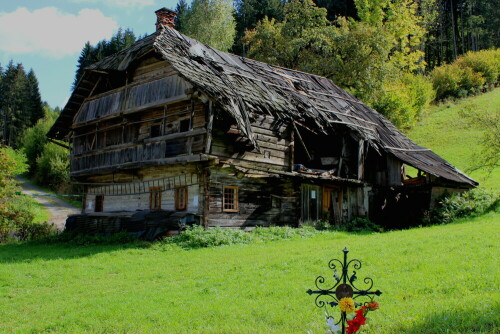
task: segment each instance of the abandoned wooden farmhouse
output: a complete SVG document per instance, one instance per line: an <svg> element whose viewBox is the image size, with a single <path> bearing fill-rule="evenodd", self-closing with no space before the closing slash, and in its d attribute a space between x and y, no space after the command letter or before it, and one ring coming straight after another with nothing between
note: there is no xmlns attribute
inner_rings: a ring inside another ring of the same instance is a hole
<svg viewBox="0 0 500 334"><path fill-rule="evenodd" d="M326 219L337 225L360 216L379 222L406 224L422 217L431 206L434 198L445 191L459 191L476 186L475 182L430 150L415 144L384 117L324 77L275 66L219 51L181 34L173 28L174 12L164 8L157 11L156 32L138 41L130 47L87 67L60 116L48 134L49 138L68 141L71 151L71 178L84 187L84 207L81 217L106 217L161 211L194 216L202 225L238 228L298 223ZM412 177L406 174L406 165L418 170Z"/></svg>

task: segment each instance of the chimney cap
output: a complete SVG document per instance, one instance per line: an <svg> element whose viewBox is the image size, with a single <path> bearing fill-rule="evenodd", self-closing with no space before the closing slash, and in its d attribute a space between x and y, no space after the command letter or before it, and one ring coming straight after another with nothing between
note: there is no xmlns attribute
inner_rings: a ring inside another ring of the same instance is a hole
<svg viewBox="0 0 500 334"><path fill-rule="evenodd" d="M167 26L171 28L175 28L175 19L177 15L178 14L174 11L165 7L164 7L155 11L156 17L157 15L156 27L156 31L159 32L162 28L163 26Z"/></svg>
<svg viewBox="0 0 500 334"><path fill-rule="evenodd" d="M160 12L171 12L177 14L178 14L178 13L171 9L166 7L163 7L155 11L156 14Z"/></svg>

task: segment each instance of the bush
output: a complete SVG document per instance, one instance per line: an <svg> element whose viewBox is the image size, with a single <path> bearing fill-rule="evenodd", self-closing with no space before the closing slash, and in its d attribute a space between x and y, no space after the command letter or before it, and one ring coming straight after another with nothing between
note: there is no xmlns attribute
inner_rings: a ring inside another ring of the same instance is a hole
<svg viewBox="0 0 500 334"><path fill-rule="evenodd" d="M437 67L432 71L431 76L437 99L442 100L451 97L461 98L469 95L478 93L482 91L486 88L491 88L500 82L500 49L495 50L485 50L477 52L469 52L463 56L458 58L454 63Z"/></svg>
<svg viewBox="0 0 500 334"><path fill-rule="evenodd" d="M498 59L500 56L500 49L495 50L484 50L476 52L469 52L457 60L457 63L463 68L468 68L483 79L483 85L486 84L490 86L497 84L499 80L500 70L500 59Z"/></svg>
<svg viewBox="0 0 500 334"><path fill-rule="evenodd" d="M342 229L348 232L363 232L367 231L376 232L383 232L383 228L366 218L357 217L350 221L343 225L342 224Z"/></svg>
<svg viewBox="0 0 500 334"><path fill-rule="evenodd" d="M40 156L37 160L37 168L35 174L35 178L37 182L52 189L57 191L61 186L66 185L69 181L69 152L65 149L52 143L46 143Z"/></svg>
<svg viewBox="0 0 500 334"><path fill-rule="evenodd" d="M458 66L451 64L447 64L436 68L432 71L431 76L434 88L436 92L436 99L442 100L448 97L458 97L458 93L460 86L461 74L461 70Z"/></svg>
<svg viewBox="0 0 500 334"><path fill-rule="evenodd" d="M384 90L381 97L374 103L374 108L386 116L399 128L407 128L412 126L418 119L423 112L435 98L436 94L433 88L432 82L424 76L420 75L405 74L395 81L384 85Z"/></svg>
<svg viewBox="0 0 500 334"><path fill-rule="evenodd" d="M57 231L53 225L46 222L34 222L34 213L36 204L33 199L22 195L20 196L16 195L11 198L8 204L0 207L0 242L5 242L13 240L18 241L26 241L39 239L56 234Z"/></svg>
<svg viewBox="0 0 500 334"><path fill-rule="evenodd" d="M439 200L437 205L431 214L432 223L449 223L460 218L477 216L493 210L497 210L500 203L500 199L498 194L488 192L479 188L459 194L448 195Z"/></svg>
<svg viewBox="0 0 500 334"><path fill-rule="evenodd" d="M289 239L297 237L306 237L317 233L314 228L308 227L301 228L283 227L257 227L255 230L247 232L237 229L222 228L218 227L206 229L197 225L188 228L179 235L164 240L164 244L174 244L186 249L210 247L237 244L245 244Z"/></svg>

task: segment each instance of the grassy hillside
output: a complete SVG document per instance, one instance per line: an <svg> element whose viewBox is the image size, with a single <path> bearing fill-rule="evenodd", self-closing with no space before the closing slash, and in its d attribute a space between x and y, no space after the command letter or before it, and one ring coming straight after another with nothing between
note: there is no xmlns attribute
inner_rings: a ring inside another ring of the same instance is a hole
<svg viewBox="0 0 500 334"><path fill-rule="evenodd" d="M249 245L226 246L207 249L185 250L161 244L144 244L79 246L59 243L45 244L28 243L15 245L0 245L0 333L304 333L325 333L323 311L314 305L314 298L304 292L313 287L316 276L323 275L329 279L333 273L327 266L329 259L342 257L342 248L349 247L351 258L359 258L364 263L357 275L360 280L367 276L374 278L375 288L384 292L378 299L382 309L369 314L370 324L366 329L368 333L489 333L497 331L500 323L499 262L498 245L500 241L499 213L491 213L482 217L449 225L390 232L381 234L355 235L336 232L326 232L306 238Z"/></svg>
<svg viewBox="0 0 500 334"><path fill-rule="evenodd" d="M477 181L485 188L500 189L500 168L496 168L489 176L485 169L481 169L471 173L466 172L473 165L474 161L481 152L481 137L484 130L478 127L470 127L468 120L460 116L459 110L469 105L479 112L500 112L500 88L493 91L482 95L461 100L438 105L433 107L428 114L424 115L423 120L408 133L409 137L418 144L431 149L444 158L459 169L465 172Z"/></svg>

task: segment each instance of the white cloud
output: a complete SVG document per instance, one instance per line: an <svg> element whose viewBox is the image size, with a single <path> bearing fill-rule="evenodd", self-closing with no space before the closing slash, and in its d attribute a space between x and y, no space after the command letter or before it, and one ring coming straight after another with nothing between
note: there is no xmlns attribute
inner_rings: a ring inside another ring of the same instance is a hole
<svg viewBox="0 0 500 334"><path fill-rule="evenodd" d="M153 5L155 4L155 0L107 0L103 2L108 6L129 7L141 7ZM103 3L102 0L72 0L72 2L77 3Z"/></svg>
<svg viewBox="0 0 500 334"><path fill-rule="evenodd" d="M61 12L56 7L47 7L30 12L25 8L19 8L15 11L10 13L0 12L0 50L11 54L36 53L52 57L58 58L79 52L87 40L94 44L103 39L109 39L117 27L117 23L112 18L104 16L101 11L92 9L82 9L75 15Z"/></svg>

